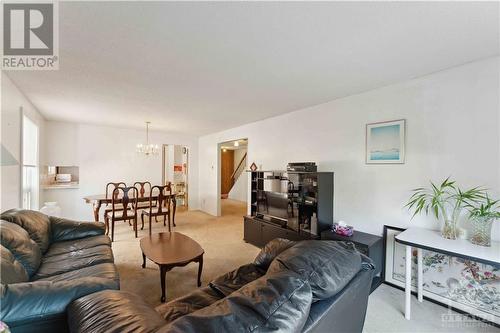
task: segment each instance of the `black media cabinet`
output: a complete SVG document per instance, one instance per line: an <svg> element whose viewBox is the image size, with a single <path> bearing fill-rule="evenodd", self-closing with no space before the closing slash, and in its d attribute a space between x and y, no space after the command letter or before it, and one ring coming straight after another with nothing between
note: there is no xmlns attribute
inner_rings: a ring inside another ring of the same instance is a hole
<svg viewBox="0 0 500 333"><path fill-rule="evenodd" d="M245 241L258 247L262 247L275 238L283 238L296 241L311 239L317 239L312 234L304 232L300 233L280 226L270 222L251 216L244 216L244 241Z"/></svg>
<svg viewBox="0 0 500 333"><path fill-rule="evenodd" d="M321 231L328 229L333 221L334 172L312 172L273 170L266 171L260 170L258 171L250 171L251 179L250 206L251 204L250 216L244 217L244 240L259 247L264 246L269 241L278 237L292 240L319 239Z"/></svg>

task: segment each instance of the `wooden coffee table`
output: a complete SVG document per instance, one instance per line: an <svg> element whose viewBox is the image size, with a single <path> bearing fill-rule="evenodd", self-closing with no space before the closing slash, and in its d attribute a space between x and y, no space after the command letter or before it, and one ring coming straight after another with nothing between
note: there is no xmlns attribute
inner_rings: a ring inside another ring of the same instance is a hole
<svg viewBox="0 0 500 333"><path fill-rule="evenodd" d="M146 257L160 266L160 279L162 291L161 300L162 304L166 299L166 273L175 267L180 267L185 266L191 262L199 262L198 279L198 287L201 287L201 277L203 265L203 257L204 251L198 243L189 237L179 232L165 232L153 234L140 239L140 246L142 251L143 259L142 269L146 267Z"/></svg>

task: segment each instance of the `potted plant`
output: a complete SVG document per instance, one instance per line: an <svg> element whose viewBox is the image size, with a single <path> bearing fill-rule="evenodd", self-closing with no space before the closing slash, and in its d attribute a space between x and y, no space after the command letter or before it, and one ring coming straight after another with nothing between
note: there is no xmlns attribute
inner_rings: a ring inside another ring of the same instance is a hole
<svg viewBox="0 0 500 333"><path fill-rule="evenodd" d="M500 218L500 206L499 204L500 200L492 200L486 194L484 201L469 207L469 216L472 229L472 234L470 241L474 244L485 246L491 246L491 234L492 224L495 220Z"/></svg>
<svg viewBox="0 0 500 333"><path fill-rule="evenodd" d="M412 217L423 212L427 215L431 212L441 224L441 236L447 239L455 239L458 237L457 228L457 222L464 208L472 206L484 197L484 192L481 188L477 187L464 191L455 185L455 181L450 180L448 176L441 184L437 185L430 181L431 189L421 188L414 189L409 201L405 206L410 210L414 209Z"/></svg>

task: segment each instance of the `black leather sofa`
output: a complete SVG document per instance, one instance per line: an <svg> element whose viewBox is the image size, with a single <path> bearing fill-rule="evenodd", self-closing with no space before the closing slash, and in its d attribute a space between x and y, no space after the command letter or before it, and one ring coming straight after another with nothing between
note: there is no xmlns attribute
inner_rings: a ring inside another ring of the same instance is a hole
<svg viewBox="0 0 500 333"><path fill-rule="evenodd" d="M12 333L35 332L68 332L66 308L74 299L106 289L119 289L119 277L115 266L109 238L104 235L104 227L101 223L85 222L77 222L45 215L36 211L18 210L10 210L1 214L0 228L1 252L0 320L8 325Z"/></svg>
<svg viewBox="0 0 500 333"><path fill-rule="evenodd" d="M152 309L139 296L123 291L103 291L83 297L73 302L68 309L68 322L72 333L176 332L188 333L201 332L362 332L374 268L370 259L357 252L352 244L332 241L308 241L294 242L278 238L265 246L252 264L245 265L214 280L206 287L200 288L187 295Z"/></svg>

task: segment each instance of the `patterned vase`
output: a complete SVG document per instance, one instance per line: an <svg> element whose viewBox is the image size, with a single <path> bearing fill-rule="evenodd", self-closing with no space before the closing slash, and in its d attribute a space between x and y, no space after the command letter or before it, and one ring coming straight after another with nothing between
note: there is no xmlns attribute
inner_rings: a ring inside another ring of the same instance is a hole
<svg viewBox="0 0 500 333"><path fill-rule="evenodd" d="M492 224L495 218L487 217L474 217L470 221L472 228L472 234L470 240L470 242L474 244L488 247L491 246L491 236Z"/></svg>

